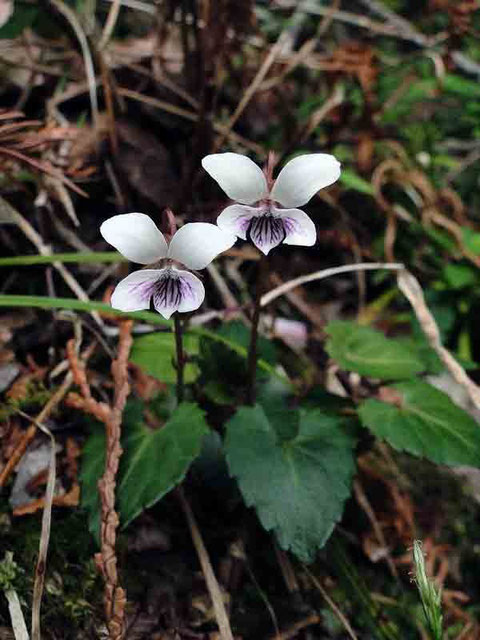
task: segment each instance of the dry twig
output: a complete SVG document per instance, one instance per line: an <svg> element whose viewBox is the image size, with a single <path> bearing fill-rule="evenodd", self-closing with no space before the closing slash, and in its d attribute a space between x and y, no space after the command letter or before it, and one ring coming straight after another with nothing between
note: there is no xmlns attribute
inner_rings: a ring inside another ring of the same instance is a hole
<svg viewBox="0 0 480 640"><path fill-rule="evenodd" d="M177 494L189 526L192 538L201 566L212 602L220 632L221 640L234 640L224 603L222 593L214 572L199 529L189 502L187 500L181 487L177 488Z"/></svg>
<svg viewBox="0 0 480 640"><path fill-rule="evenodd" d="M40 255L51 256L52 252L50 247L46 245L42 237L34 228L27 219L8 203L7 204L10 218L19 228L30 241L37 249ZM61 262L54 262L53 265L70 289L74 292L78 299L89 303L89 297L75 278ZM90 313L99 326L103 328L103 322L98 313L94 311ZM0 205L4 202L0 196Z"/></svg>
<svg viewBox="0 0 480 640"><path fill-rule="evenodd" d="M353 640L359 640L348 620L336 604L329 595L315 575L310 571L306 565L303 565L303 568L312 581L315 586L321 594L334 614L343 626L349 637Z"/></svg>
<svg viewBox="0 0 480 640"><path fill-rule="evenodd" d="M112 405L97 401L92 395L84 367L79 361L72 340L67 344L67 352L74 380L82 394L70 394L69 398L70 404L91 414L106 425L106 448L105 471L98 485L101 502L101 551L95 558L101 570L105 583L104 600L106 617L110 640L121 640L124 636L124 616L126 601L126 594L119 581L116 553L116 532L119 522L115 507L116 476L122 451L120 442L122 415L130 389L128 378L128 359L132 342L131 331L134 321L128 320L120 324L119 342L117 359L113 361L111 367L115 391Z"/></svg>
<svg viewBox="0 0 480 640"><path fill-rule="evenodd" d="M97 130L99 127L99 113L94 65L87 38L77 17L76 13L61 0L50 0L51 4L57 9L68 22L73 30L79 42L84 60L85 72L87 78L93 121Z"/></svg>
<svg viewBox="0 0 480 640"><path fill-rule="evenodd" d="M269 304L274 300L299 286L307 283L324 279L331 276L358 271L377 270L381 269L398 271L404 268L402 264L398 263L358 263L360 264L347 265L329 268L299 277L286 282L263 295L261 299L261 306L263 307Z"/></svg>
<svg viewBox="0 0 480 640"><path fill-rule="evenodd" d="M15 640L29 640L29 636L18 595L16 591L12 589L5 590L5 595L8 602L9 611Z"/></svg>
<svg viewBox="0 0 480 640"><path fill-rule="evenodd" d="M48 476L43 514L38 556L36 565L33 591L32 612L32 624L31 628L32 640L41 640L41 631L40 620L41 604L44 587L46 570L46 562L49 544L51 527L51 518L56 476L56 444L54 436L48 428L40 422L35 422L35 426L43 432L49 437L51 445Z"/></svg>
<svg viewBox="0 0 480 640"><path fill-rule="evenodd" d="M428 341L452 376L467 392L474 406L480 410L480 389L468 376L465 371L445 347L441 343L439 330L434 318L426 305L422 289L417 279L406 270L402 270L397 276L399 288L409 301L414 311L422 329Z"/></svg>

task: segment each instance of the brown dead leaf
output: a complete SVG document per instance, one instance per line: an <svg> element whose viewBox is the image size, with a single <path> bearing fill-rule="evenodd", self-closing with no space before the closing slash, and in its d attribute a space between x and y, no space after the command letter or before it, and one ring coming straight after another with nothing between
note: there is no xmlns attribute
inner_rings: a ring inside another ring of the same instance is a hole
<svg viewBox="0 0 480 640"><path fill-rule="evenodd" d="M28 398L32 383L40 381L44 378L47 370L45 369L24 373L15 381L6 393L7 398L13 401L20 401L25 400Z"/></svg>
<svg viewBox="0 0 480 640"><path fill-rule="evenodd" d="M59 496L54 496L53 501L53 506L70 507L78 506L80 498L80 486L76 483L69 492ZM43 497L14 509L13 514L15 516L20 516L32 514L39 510L44 508L45 501Z"/></svg>

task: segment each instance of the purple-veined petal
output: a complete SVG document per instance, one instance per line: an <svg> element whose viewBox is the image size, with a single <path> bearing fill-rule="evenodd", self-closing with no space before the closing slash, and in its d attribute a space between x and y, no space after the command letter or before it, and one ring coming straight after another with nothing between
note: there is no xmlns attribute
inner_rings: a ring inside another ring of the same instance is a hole
<svg viewBox="0 0 480 640"><path fill-rule="evenodd" d="M153 304L156 310L168 320L174 312L188 312L197 309L203 302L205 295L205 290L203 285L197 276L187 271L170 268L163 271L161 279L156 283L153 295Z"/></svg>
<svg viewBox="0 0 480 640"><path fill-rule="evenodd" d="M319 190L334 183L340 177L340 164L333 155L326 154L305 154L290 160L281 171L276 180L271 192L271 199L278 202L283 206L288 208L301 206L308 202Z"/></svg>
<svg viewBox="0 0 480 640"><path fill-rule="evenodd" d="M290 245L311 246L315 244L317 237L315 225L311 219L306 213L299 209L283 209L273 208L272 211L275 217L282 220L285 233L284 243Z"/></svg>
<svg viewBox="0 0 480 640"><path fill-rule="evenodd" d="M270 213L263 213L262 215L252 218L248 231L248 235L257 248L267 256L270 250L283 242L286 236L286 232L283 219L280 217L275 216Z"/></svg>
<svg viewBox="0 0 480 640"><path fill-rule="evenodd" d="M125 278L118 284L113 293L111 299L111 306L116 309L123 311L134 311L148 309L150 305L150 301L155 290L156 284L161 277L164 270L148 269L133 272Z"/></svg>
<svg viewBox="0 0 480 640"><path fill-rule="evenodd" d="M244 240L247 240L247 232L251 222L252 218L262 215L262 208L251 207L244 205L231 205L223 210L217 219L217 224L221 229L234 235Z"/></svg>
<svg viewBox="0 0 480 640"><path fill-rule="evenodd" d="M187 223L176 232L171 241L168 250L168 257L177 260L189 268L196 270L203 269L219 254L233 246L236 240L235 236L222 230L216 225L208 223Z"/></svg>
<svg viewBox="0 0 480 640"><path fill-rule="evenodd" d="M163 235L149 216L142 213L129 213L114 216L106 220L100 227L100 231L105 240L114 247L129 260L142 264L149 264L167 256L168 247Z"/></svg>
<svg viewBox="0 0 480 640"><path fill-rule="evenodd" d="M234 153L211 154L202 159L202 166L209 174L220 186L229 198L243 204L252 204L268 195L268 188L265 176L260 168L251 159L246 156Z"/></svg>

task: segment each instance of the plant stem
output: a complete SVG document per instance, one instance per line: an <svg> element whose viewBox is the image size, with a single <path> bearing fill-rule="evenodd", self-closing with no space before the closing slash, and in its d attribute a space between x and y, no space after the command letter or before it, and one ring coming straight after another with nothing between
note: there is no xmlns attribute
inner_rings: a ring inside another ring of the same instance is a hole
<svg viewBox="0 0 480 640"><path fill-rule="evenodd" d="M183 348L183 341L182 324L178 312L174 314L174 327L176 346L176 356L177 386L177 400L179 405L183 401L184 397L184 372L185 360Z"/></svg>
<svg viewBox="0 0 480 640"><path fill-rule="evenodd" d="M257 343L258 345L258 330L261 311L261 300L265 285L267 271L268 257L262 254L259 262L258 269L257 284L255 297L250 340L247 365L247 385L246 400L248 405L254 405L256 400L256 376L258 352Z"/></svg>

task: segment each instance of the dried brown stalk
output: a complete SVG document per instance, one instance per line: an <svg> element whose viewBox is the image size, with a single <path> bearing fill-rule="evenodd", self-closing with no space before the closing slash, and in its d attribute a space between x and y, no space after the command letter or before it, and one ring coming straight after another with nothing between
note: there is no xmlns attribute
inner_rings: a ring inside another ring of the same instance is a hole
<svg viewBox="0 0 480 640"><path fill-rule="evenodd" d="M422 289L418 281L412 274L404 270L397 275L398 281L398 286L410 303L415 313L421 327L430 345L435 351L456 382L462 386L466 391L475 408L480 409L480 387L475 384L469 377L463 368L445 347L441 343L439 330L434 318L427 306L424 297Z"/></svg>
<svg viewBox="0 0 480 640"><path fill-rule="evenodd" d="M74 381L80 389L81 394L70 394L68 398L70 404L89 413L105 424L106 432L106 448L105 471L98 484L101 502L101 552L96 555L96 560L105 581L104 599L106 619L110 640L121 640L124 636L124 619L126 600L126 594L119 581L116 553L116 532L119 522L115 507L116 477L122 452L120 441L122 417L127 398L130 392L130 385L128 379L128 360L132 342L131 331L133 322L129 320L120 323L119 343L117 359L112 362L112 373L114 384L114 399L111 405L96 400L92 395L83 364L79 362L72 339L67 345L67 353Z"/></svg>
<svg viewBox="0 0 480 640"><path fill-rule="evenodd" d="M234 640L223 598L222 592L217 580L211 564L210 559L191 507L181 487L175 492L186 517L192 538L201 566L212 602L220 634L221 640Z"/></svg>
<svg viewBox="0 0 480 640"><path fill-rule="evenodd" d="M322 585L320 581L309 569L306 565L302 565L304 570L310 578L315 586L321 594L334 614L340 622L351 639L352 640L359 640L348 620L339 608L331 598L326 590Z"/></svg>

